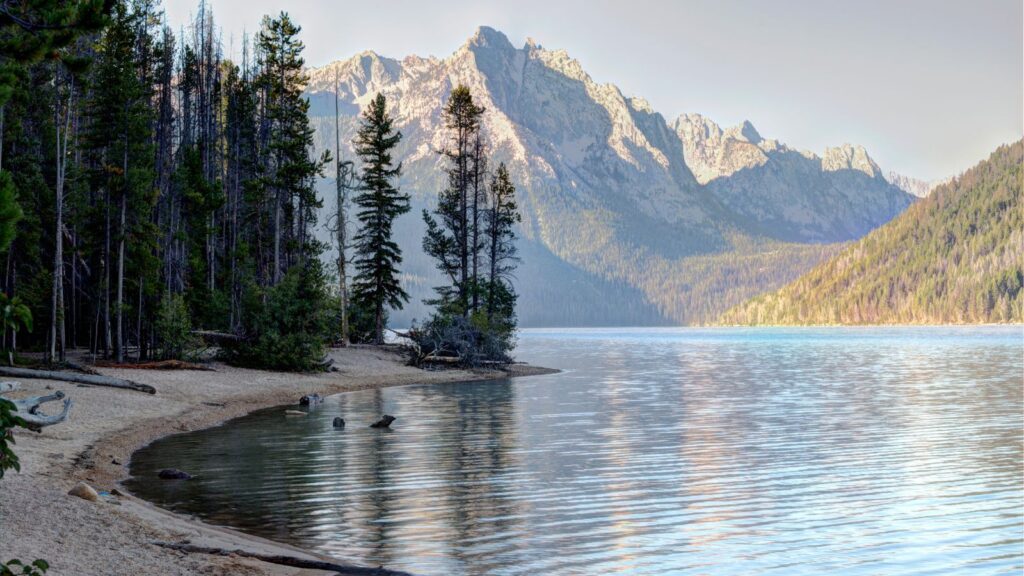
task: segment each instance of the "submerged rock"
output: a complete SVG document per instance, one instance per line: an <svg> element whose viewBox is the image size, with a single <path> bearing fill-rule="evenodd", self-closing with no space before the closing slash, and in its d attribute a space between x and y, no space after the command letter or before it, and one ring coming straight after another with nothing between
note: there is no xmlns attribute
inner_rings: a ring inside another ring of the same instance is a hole
<svg viewBox="0 0 1024 576"><path fill-rule="evenodd" d="M99 494L90 486L83 482L78 482L68 493L68 494L85 500L94 502L99 500Z"/></svg>
<svg viewBox="0 0 1024 576"><path fill-rule="evenodd" d="M345 426L345 422L343 418L339 417L335 417L332 424L334 428L344 428Z"/></svg>
<svg viewBox="0 0 1024 576"><path fill-rule="evenodd" d="M389 428L390 426L396 419L395 417L388 415L383 415L380 420L370 425L370 427L375 428Z"/></svg>
<svg viewBox="0 0 1024 576"><path fill-rule="evenodd" d="M167 469L161 469L158 473L158 477L162 479L191 480L193 476L183 471L172 468Z"/></svg>
<svg viewBox="0 0 1024 576"><path fill-rule="evenodd" d="M303 406L315 406L323 402L323 398L318 394L312 394L310 395L305 395L300 398L299 404Z"/></svg>

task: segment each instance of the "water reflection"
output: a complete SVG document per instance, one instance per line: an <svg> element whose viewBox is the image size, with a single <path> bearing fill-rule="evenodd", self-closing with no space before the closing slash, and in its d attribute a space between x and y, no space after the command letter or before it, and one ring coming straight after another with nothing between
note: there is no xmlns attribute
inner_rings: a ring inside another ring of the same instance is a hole
<svg viewBox="0 0 1024 576"><path fill-rule="evenodd" d="M307 418L286 419L280 408L256 413L219 428L165 439L139 453L133 461L133 490L167 507L372 566L382 564L426 574L649 573L916 573L933 572L1020 573L1022 563L1022 336L1019 328L732 331L699 330L537 331L521 337L521 358L568 369L560 375L473 384L421 386L358 392L331 398ZM153 481L153 471L170 465L198 474L200 479L183 483ZM399 416L392 433L366 428L381 412ZM342 433L330 425L338 414L350 424Z"/></svg>

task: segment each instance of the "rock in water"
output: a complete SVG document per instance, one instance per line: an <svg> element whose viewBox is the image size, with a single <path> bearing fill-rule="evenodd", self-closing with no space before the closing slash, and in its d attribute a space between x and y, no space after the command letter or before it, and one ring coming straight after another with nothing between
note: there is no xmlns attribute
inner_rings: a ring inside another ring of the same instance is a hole
<svg viewBox="0 0 1024 576"><path fill-rule="evenodd" d="M310 395L305 395L300 398L299 404L303 406L315 406L323 402L323 398L318 394L312 394Z"/></svg>
<svg viewBox="0 0 1024 576"><path fill-rule="evenodd" d="M343 418L339 417L335 417L333 420L333 427L336 428L344 428L345 426L345 422Z"/></svg>
<svg viewBox="0 0 1024 576"><path fill-rule="evenodd" d="M390 426L396 419L395 417L388 415L383 415L380 420L370 425L370 427L375 428L389 428Z"/></svg>
<svg viewBox="0 0 1024 576"><path fill-rule="evenodd" d="M162 479L166 479L189 480L193 479L193 476L181 470L171 468L169 469L163 469L158 472L158 477Z"/></svg>
<svg viewBox="0 0 1024 576"><path fill-rule="evenodd" d="M99 500L99 494L90 486L83 482L78 482L67 494L78 497L88 501L95 502Z"/></svg>

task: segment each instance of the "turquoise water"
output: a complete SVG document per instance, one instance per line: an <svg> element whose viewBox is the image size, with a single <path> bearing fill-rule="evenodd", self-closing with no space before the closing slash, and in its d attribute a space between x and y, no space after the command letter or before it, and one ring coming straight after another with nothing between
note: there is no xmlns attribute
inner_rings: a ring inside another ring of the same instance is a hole
<svg viewBox="0 0 1024 576"><path fill-rule="evenodd" d="M1024 488L1022 477L1024 338L1021 327L971 328L697 329L588 329L524 331L519 341L519 359L566 370L562 374L490 382L403 387L336 395L305 418L284 418L281 408L258 412L213 429L166 438L139 452L132 461L132 491L168 508L366 565L383 565L422 574L950 574L1020 574L1024 567ZM178 467L199 476L188 483L155 480L156 469ZM390 433L365 427L384 412L399 417ZM350 423L344 431L333 430L331 420L340 414Z"/></svg>

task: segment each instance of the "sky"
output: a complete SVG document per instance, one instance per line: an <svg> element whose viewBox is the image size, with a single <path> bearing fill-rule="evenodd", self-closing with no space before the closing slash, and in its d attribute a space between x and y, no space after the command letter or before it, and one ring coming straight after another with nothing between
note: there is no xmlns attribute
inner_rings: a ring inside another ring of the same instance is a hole
<svg viewBox="0 0 1024 576"><path fill-rule="evenodd" d="M355 2L344 0L209 0L227 48L238 52L243 31L255 32L263 14L277 14L283 7L301 27L307 63L315 67L367 50L398 59L411 54L444 57L456 50L482 24L504 32L517 47L530 37L546 48L567 50L597 82L616 84L626 95L644 97L669 120L685 112L698 112L725 126L750 120L763 137L776 138L794 148L823 152L824 147L845 143L862 144L884 169L929 180L959 173L988 156L999 145L1024 137L1024 3L1020 0L772 0L588 0L381 0ZM176 31L196 12L199 0L164 0L167 21Z"/></svg>

